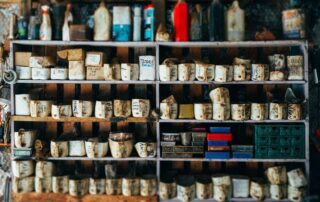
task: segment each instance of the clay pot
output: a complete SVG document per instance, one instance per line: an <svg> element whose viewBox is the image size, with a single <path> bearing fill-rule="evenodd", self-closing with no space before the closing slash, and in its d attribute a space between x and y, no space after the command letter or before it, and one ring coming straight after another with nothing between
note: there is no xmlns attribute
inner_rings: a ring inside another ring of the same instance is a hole
<svg viewBox="0 0 320 202"><path fill-rule="evenodd" d="M96 101L95 108L95 116L96 118L100 118L107 119L112 117L113 113L112 101Z"/></svg>
<svg viewBox="0 0 320 202"><path fill-rule="evenodd" d="M12 191L15 193L22 193L33 192L34 190L34 177L32 176L28 177L24 177L22 178L14 177L12 179Z"/></svg>
<svg viewBox="0 0 320 202"><path fill-rule="evenodd" d="M59 119L63 117L71 117L72 115L72 106L70 105L52 105L51 112L52 117L55 119Z"/></svg>
<svg viewBox="0 0 320 202"><path fill-rule="evenodd" d="M195 103L194 106L194 111L195 119L198 120L211 120L212 118L213 113L212 110L212 104L210 103Z"/></svg>
<svg viewBox="0 0 320 202"><path fill-rule="evenodd" d="M36 172L36 177L42 178L47 177L52 177L53 173L54 173L55 167L53 163L48 161L37 161L36 165L35 174Z"/></svg>
<svg viewBox="0 0 320 202"><path fill-rule="evenodd" d="M30 148L34 146L34 142L36 138L37 131L35 130L27 130L27 131L23 129L19 129L19 131L14 133L15 137L14 136L15 147L20 148Z"/></svg>
<svg viewBox="0 0 320 202"><path fill-rule="evenodd" d="M111 179L112 178L107 178L106 181L106 194L109 195L121 195L122 193L122 180L121 178L117 178Z"/></svg>
<svg viewBox="0 0 320 202"><path fill-rule="evenodd" d="M122 179L122 194L125 196L135 196L140 194L140 180L141 179L137 178L126 177Z"/></svg>
<svg viewBox="0 0 320 202"><path fill-rule="evenodd" d="M51 113L52 101L40 100L30 100L30 113L31 117L48 117Z"/></svg>
<svg viewBox="0 0 320 202"><path fill-rule="evenodd" d="M198 176L196 182L196 198L199 199L208 199L213 197L213 185L210 177L208 176Z"/></svg>
<svg viewBox="0 0 320 202"><path fill-rule="evenodd" d="M52 190L52 177L50 176L51 177L46 177L42 178L38 177L35 177L35 192L40 193L50 193Z"/></svg>
<svg viewBox="0 0 320 202"><path fill-rule="evenodd" d="M69 179L69 193L71 196L78 197L83 196L87 194L89 190L89 179L85 178L83 179Z"/></svg>
<svg viewBox="0 0 320 202"><path fill-rule="evenodd" d="M69 176L53 176L52 179L52 189L53 193L60 193L67 194L69 191Z"/></svg>
<svg viewBox="0 0 320 202"><path fill-rule="evenodd" d="M56 158L61 157L65 157L69 155L69 145L68 141L53 141L52 139L50 146L51 156Z"/></svg>
<svg viewBox="0 0 320 202"><path fill-rule="evenodd" d="M157 194L157 183L156 176L152 175L143 175L140 180L140 195L143 196L153 196Z"/></svg>
<svg viewBox="0 0 320 202"><path fill-rule="evenodd" d="M193 81L195 80L195 76L196 70L195 64L191 63L182 63L184 64L179 64L178 67L178 80L181 81Z"/></svg>
<svg viewBox="0 0 320 202"><path fill-rule="evenodd" d="M106 180L104 178L100 179L98 179L90 178L89 181L89 193L93 195L99 194L99 195L101 194L105 194L106 188Z"/></svg>
<svg viewBox="0 0 320 202"><path fill-rule="evenodd" d="M137 64L122 63L121 66L121 77L123 81L135 81L139 79L139 65Z"/></svg>
<svg viewBox="0 0 320 202"><path fill-rule="evenodd" d="M108 149L108 142L100 142L99 143L98 138L91 138L86 141L85 143L85 147L87 156L90 158L98 158L105 157L107 155Z"/></svg>
<svg viewBox="0 0 320 202"><path fill-rule="evenodd" d="M139 142L135 144L135 148L139 156L139 157L144 158L151 157L155 157L156 155L157 147L157 143L143 142Z"/></svg>
<svg viewBox="0 0 320 202"><path fill-rule="evenodd" d="M73 100L72 102L73 116L81 118L86 117L91 117L93 112L93 102L91 101Z"/></svg>
<svg viewBox="0 0 320 202"><path fill-rule="evenodd" d="M196 195L196 191L195 178L192 176L179 176L177 179L177 198L182 201L184 202L188 202L194 200Z"/></svg>
<svg viewBox="0 0 320 202"><path fill-rule="evenodd" d="M132 99L132 113L133 117L148 117L150 112L150 100L146 99Z"/></svg>
<svg viewBox="0 0 320 202"><path fill-rule="evenodd" d="M113 104L114 108L114 116L117 117L127 117L131 116L131 101L129 100L114 100Z"/></svg>
<svg viewBox="0 0 320 202"><path fill-rule="evenodd" d="M110 138L109 137L109 142L111 153L113 158L126 158L130 157L131 153L132 153L133 145L133 141L131 140L119 141L115 141Z"/></svg>
<svg viewBox="0 0 320 202"><path fill-rule="evenodd" d="M23 160L15 160L13 161L12 162L12 172L14 177L16 177L21 178L30 176L34 174L34 163L33 161Z"/></svg>

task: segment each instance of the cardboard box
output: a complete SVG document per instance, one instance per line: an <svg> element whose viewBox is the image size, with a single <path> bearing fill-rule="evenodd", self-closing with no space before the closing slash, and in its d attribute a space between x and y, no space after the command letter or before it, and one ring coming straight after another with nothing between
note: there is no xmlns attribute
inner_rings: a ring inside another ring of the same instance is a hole
<svg viewBox="0 0 320 202"><path fill-rule="evenodd" d="M29 62L31 55L32 57L32 52L15 52L15 65L18 66L23 66L27 67L29 66Z"/></svg>
<svg viewBox="0 0 320 202"><path fill-rule="evenodd" d="M104 63L104 53L102 52L87 52L86 57L86 66L102 67Z"/></svg>
<svg viewBox="0 0 320 202"><path fill-rule="evenodd" d="M29 60L29 66L35 68L50 67L55 65L55 61L52 57L48 56L31 56Z"/></svg>
<svg viewBox="0 0 320 202"><path fill-rule="evenodd" d="M62 50L57 52L57 55L62 59L66 59L70 61L75 61L84 60L85 58L85 51L82 49L65 49L67 50Z"/></svg>
<svg viewBox="0 0 320 202"><path fill-rule="evenodd" d="M87 80L104 80L104 68L102 67L97 67L89 66L88 65L87 70L86 76Z"/></svg>
<svg viewBox="0 0 320 202"><path fill-rule="evenodd" d="M69 79L72 80L84 80L86 77L86 72L84 64L84 61L69 61Z"/></svg>
<svg viewBox="0 0 320 202"><path fill-rule="evenodd" d="M70 25L70 40L73 41L87 41L91 39L89 38L93 38L90 35L90 31L88 27L88 26L79 24L81 25Z"/></svg>

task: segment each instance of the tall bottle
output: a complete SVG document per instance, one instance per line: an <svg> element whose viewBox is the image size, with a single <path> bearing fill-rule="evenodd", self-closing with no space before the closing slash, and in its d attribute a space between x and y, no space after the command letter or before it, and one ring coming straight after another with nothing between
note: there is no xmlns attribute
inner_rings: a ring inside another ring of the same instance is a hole
<svg viewBox="0 0 320 202"><path fill-rule="evenodd" d="M105 5L104 1L102 1L99 6L96 10L94 14L94 40L97 41L107 41L111 39L111 24L112 20L111 15L109 11L105 6Z"/></svg>
<svg viewBox="0 0 320 202"><path fill-rule="evenodd" d="M245 15L244 10L243 10L239 7L239 3L238 0L234 0L232 4L229 8L226 13L226 39L229 41L244 41L245 37Z"/></svg>
<svg viewBox="0 0 320 202"><path fill-rule="evenodd" d="M40 40L51 40L52 38L52 31L51 22L49 14L49 6L45 5L41 7L42 18L42 22L40 28Z"/></svg>
<svg viewBox="0 0 320 202"><path fill-rule="evenodd" d="M204 40L204 23L204 18L201 5L199 4L197 4L193 7L192 12L190 18L190 40L195 41L199 41Z"/></svg>
<svg viewBox="0 0 320 202"><path fill-rule="evenodd" d="M27 22L24 16L20 16L18 20L18 39L27 39L27 33L28 29L27 26L28 28Z"/></svg>
<svg viewBox="0 0 320 202"><path fill-rule="evenodd" d="M142 17L141 15L142 9L141 7L137 5L138 6L134 6L133 13L134 13L133 20L133 41L141 41L141 33Z"/></svg>
<svg viewBox="0 0 320 202"><path fill-rule="evenodd" d="M220 0L213 0L209 8L209 33L210 41L223 41L225 36L224 31L225 13L225 9L223 5L220 2Z"/></svg>
<svg viewBox="0 0 320 202"><path fill-rule="evenodd" d="M62 40L65 41L70 41L70 25L73 21L73 16L71 12L72 6L70 3L68 4L67 5L64 17L64 22L62 32Z"/></svg>
<svg viewBox="0 0 320 202"><path fill-rule="evenodd" d="M147 41L154 41L155 25L155 20L154 16L155 12L154 5L152 4L148 4L148 5L144 7L144 40Z"/></svg>
<svg viewBox="0 0 320 202"><path fill-rule="evenodd" d="M64 21L64 15L63 15L66 9L66 6L64 2L60 3L54 3L52 6L52 16L51 14L52 19L51 24L52 22L52 36L53 40L61 40L62 38L62 32Z"/></svg>
<svg viewBox="0 0 320 202"><path fill-rule="evenodd" d="M174 8L172 17L173 19L172 20L174 29L175 39L177 41L188 41L189 39L189 11L188 4L184 1L186 0L178 0L178 1Z"/></svg>
<svg viewBox="0 0 320 202"><path fill-rule="evenodd" d="M32 8L31 13L30 20L29 18L28 33L28 39L31 40L39 39L40 20L38 13L36 8Z"/></svg>

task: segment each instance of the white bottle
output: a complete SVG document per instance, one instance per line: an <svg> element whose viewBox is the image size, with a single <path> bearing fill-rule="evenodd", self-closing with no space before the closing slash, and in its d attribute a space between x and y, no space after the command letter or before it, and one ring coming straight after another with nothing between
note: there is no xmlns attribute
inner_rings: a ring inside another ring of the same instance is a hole
<svg viewBox="0 0 320 202"><path fill-rule="evenodd" d="M51 40L52 38L52 33L51 22L49 14L49 6L45 5L43 6L41 6L42 20L42 22L40 28L40 40Z"/></svg>
<svg viewBox="0 0 320 202"><path fill-rule="evenodd" d="M244 41L245 37L245 15L244 10L242 10L239 6L239 2L236 0L235 0L229 8L226 13L226 39L229 41Z"/></svg>
<svg viewBox="0 0 320 202"><path fill-rule="evenodd" d="M102 1L99 6L94 13L94 40L97 41L107 41L111 39L111 25L112 19L111 15L109 11L105 6L104 1Z"/></svg>
<svg viewBox="0 0 320 202"><path fill-rule="evenodd" d="M71 11L71 4L67 4L67 7L64 18L64 23L62 33L62 40L65 41L70 41L70 23L74 22L73 21L73 17Z"/></svg>
<svg viewBox="0 0 320 202"><path fill-rule="evenodd" d="M142 19L141 14L142 10L140 6L135 6L134 9L134 15L133 19L134 23L133 28L133 41L141 41L141 31Z"/></svg>

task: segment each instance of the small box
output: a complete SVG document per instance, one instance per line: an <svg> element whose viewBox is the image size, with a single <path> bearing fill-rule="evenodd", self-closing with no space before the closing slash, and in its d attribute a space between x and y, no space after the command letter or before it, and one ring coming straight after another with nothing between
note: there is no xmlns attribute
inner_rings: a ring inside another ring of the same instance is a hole
<svg viewBox="0 0 320 202"><path fill-rule="evenodd" d="M104 63L104 53L102 52L87 52L86 56L86 60L85 65L87 66L102 67Z"/></svg>
<svg viewBox="0 0 320 202"><path fill-rule="evenodd" d="M227 134L221 133L223 134L215 133L208 133L207 136L207 140L221 140L228 141L232 141L232 134L228 133L229 134L225 133Z"/></svg>
<svg viewBox="0 0 320 202"><path fill-rule="evenodd" d="M89 80L104 80L104 68L102 67L88 66L87 68L86 75L86 79Z"/></svg>
<svg viewBox="0 0 320 202"><path fill-rule="evenodd" d="M66 68L51 68L51 79L56 80L64 80L68 79L68 69Z"/></svg>
<svg viewBox="0 0 320 202"><path fill-rule="evenodd" d="M55 65L55 61L52 57L48 56L31 56L29 59L29 66L35 68L50 67Z"/></svg>
<svg viewBox="0 0 320 202"><path fill-rule="evenodd" d="M32 52L15 52L15 65L18 66L29 66L29 62L31 55L32 57Z"/></svg>
<svg viewBox="0 0 320 202"><path fill-rule="evenodd" d="M33 152L33 148L14 148L13 150L15 158L16 157L31 157Z"/></svg>
<svg viewBox="0 0 320 202"><path fill-rule="evenodd" d="M228 141L208 141L208 146L227 146L228 145Z"/></svg>
<svg viewBox="0 0 320 202"><path fill-rule="evenodd" d="M72 80L84 80L86 76L86 72L84 64L84 61L69 61L69 79Z"/></svg>
<svg viewBox="0 0 320 202"><path fill-rule="evenodd" d="M32 68L32 79L35 80L46 80L50 79L50 68Z"/></svg>
<svg viewBox="0 0 320 202"><path fill-rule="evenodd" d="M210 127L210 133L231 133L231 128L229 127Z"/></svg>
<svg viewBox="0 0 320 202"><path fill-rule="evenodd" d="M83 60L85 59L85 51L82 49L65 49L67 50L62 50L57 52L57 55L62 59L66 59L70 61L74 61Z"/></svg>
<svg viewBox="0 0 320 202"><path fill-rule="evenodd" d="M205 152L205 158L210 159L230 159L230 153L228 152Z"/></svg>
<svg viewBox="0 0 320 202"><path fill-rule="evenodd" d="M18 74L18 79L31 79L32 77L32 68L28 66L16 66L17 76Z"/></svg>
<svg viewBox="0 0 320 202"><path fill-rule="evenodd" d="M163 147L168 146L169 147L177 145L176 144L176 142L171 142L161 141L161 146L165 146Z"/></svg>
<svg viewBox="0 0 320 202"><path fill-rule="evenodd" d="M233 158L242 159L249 159L253 158L253 153L251 152L233 152Z"/></svg>

